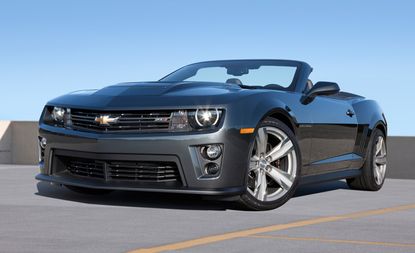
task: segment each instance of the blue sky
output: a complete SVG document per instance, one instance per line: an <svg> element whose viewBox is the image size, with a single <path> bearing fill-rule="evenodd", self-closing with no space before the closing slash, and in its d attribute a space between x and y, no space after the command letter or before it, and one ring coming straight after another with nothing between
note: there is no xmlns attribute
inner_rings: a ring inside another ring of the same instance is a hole
<svg viewBox="0 0 415 253"><path fill-rule="evenodd" d="M57 96L71 91L89 88L98 88L124 81L155 80L183 65L198 61L220 59L259 58L276 58L304 60L314 66L313 81L326 80L338 82L342 89L376 99L384 109L389 121L391 135L415 135L415 121L414 117L415 101L415 1L319 1L193 1L157 1L103 1L36 1L0 1L0 119L27 120L37 120L45 102Z"/></svg>

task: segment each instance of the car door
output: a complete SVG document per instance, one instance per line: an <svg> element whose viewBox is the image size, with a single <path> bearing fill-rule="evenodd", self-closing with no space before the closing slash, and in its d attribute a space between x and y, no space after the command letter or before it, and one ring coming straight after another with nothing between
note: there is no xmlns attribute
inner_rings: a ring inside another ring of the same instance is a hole
<svg viewBox="0 0 415 253"><path fill-rule="evenodd" d="M354 148L357 131L357 120L351 104L346 100L337 95L329 96L316 96L313 101L306 105L308 111L311 115L312 124L308 126L311 138L311 144L309 173L314 174L346 169L350 166Z"/></svg>

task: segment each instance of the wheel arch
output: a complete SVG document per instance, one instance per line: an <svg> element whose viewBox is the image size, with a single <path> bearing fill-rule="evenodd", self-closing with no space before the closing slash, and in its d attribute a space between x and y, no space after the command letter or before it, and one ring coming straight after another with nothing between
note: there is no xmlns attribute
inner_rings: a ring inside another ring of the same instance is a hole
<svg viewBox="0 0 415 253"><path fill-rule="evenodd" d="M386 139L387 135L387 128L385 123L381 121L380 121L378 122L377 122L374 128L374 129L378 129L383 132L383 133Z"/></svg>
<svg viewBox="0 0 415 253"><path fill-rule="evenodd" d="M276 108L269 111L262 117L261 121L268 117L269 117L280 120L281 121L289 128L291 129L295 136L296 134L296 122L295 118L286 111L280 108Z"/></svg>

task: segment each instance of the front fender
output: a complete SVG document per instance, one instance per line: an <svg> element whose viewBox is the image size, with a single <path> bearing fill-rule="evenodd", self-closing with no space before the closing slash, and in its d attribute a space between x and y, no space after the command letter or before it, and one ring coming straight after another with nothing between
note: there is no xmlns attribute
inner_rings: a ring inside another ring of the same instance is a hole
<svg viewBox="0 0 415 253"><path fill-rule="evenodd" d="M251 95L244 98L230 105L227 112L228 122L232 122L233 126L237 128L256 128L259 123L266 117L270 115L278 113L283 115L287 118L289 118L293 126L297 124L296 116L294 110L291 110L289 100L290 100L289 96L284 96L284 94L275 95L277 94L269 91L268 93L256 94Z"/></svg>
<svg viewBox="0 0 415 253"><path fill-rule="evenodd" d="M369 143L373 133L373 129L380 128L385 131L385 137L387 134L387 123L382 110L376 101L370 100L363 100L353 104L353 106L355 111L359 126L359 133L362 139L357 140L360 144L356 146L358 147L354 152L359 153L367 158Z"/></svg>
<svg viewBox="0 0 415 253"><path fill-rule="evenodd" d="M353 105L359 125L367 125L368 127L371 131L380 125L382 125L385 129L386 131L387 127L387 124L383 111L377 102L373 100L365 100L358 102Z"/></svg>

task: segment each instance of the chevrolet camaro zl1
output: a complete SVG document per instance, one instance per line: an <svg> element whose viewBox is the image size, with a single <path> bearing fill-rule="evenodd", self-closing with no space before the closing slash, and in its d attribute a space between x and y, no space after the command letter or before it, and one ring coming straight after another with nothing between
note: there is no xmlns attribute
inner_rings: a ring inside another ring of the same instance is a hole
<svg viewBox="0 0 415 253"><path fill-rule="evenodd" d="M349 186L354 189L377 191L381 188L385 180L387 123L384 114L376 102L357 95L341 91L335 82L318 82L314 85L309 78L312 68L305 62L286 60L225 60L196 63L183 67L155 82L129 82L106 87L98 90L77 91L54 99L47 103L42 113L39 124L39 148L40 172L36 179L63 185L74 191L85 193L104 193L113 190L124 190L214 195L238 201L248 209L259 210L273 209L280 206L290 199L300 184L346 179Z"/></svg>

